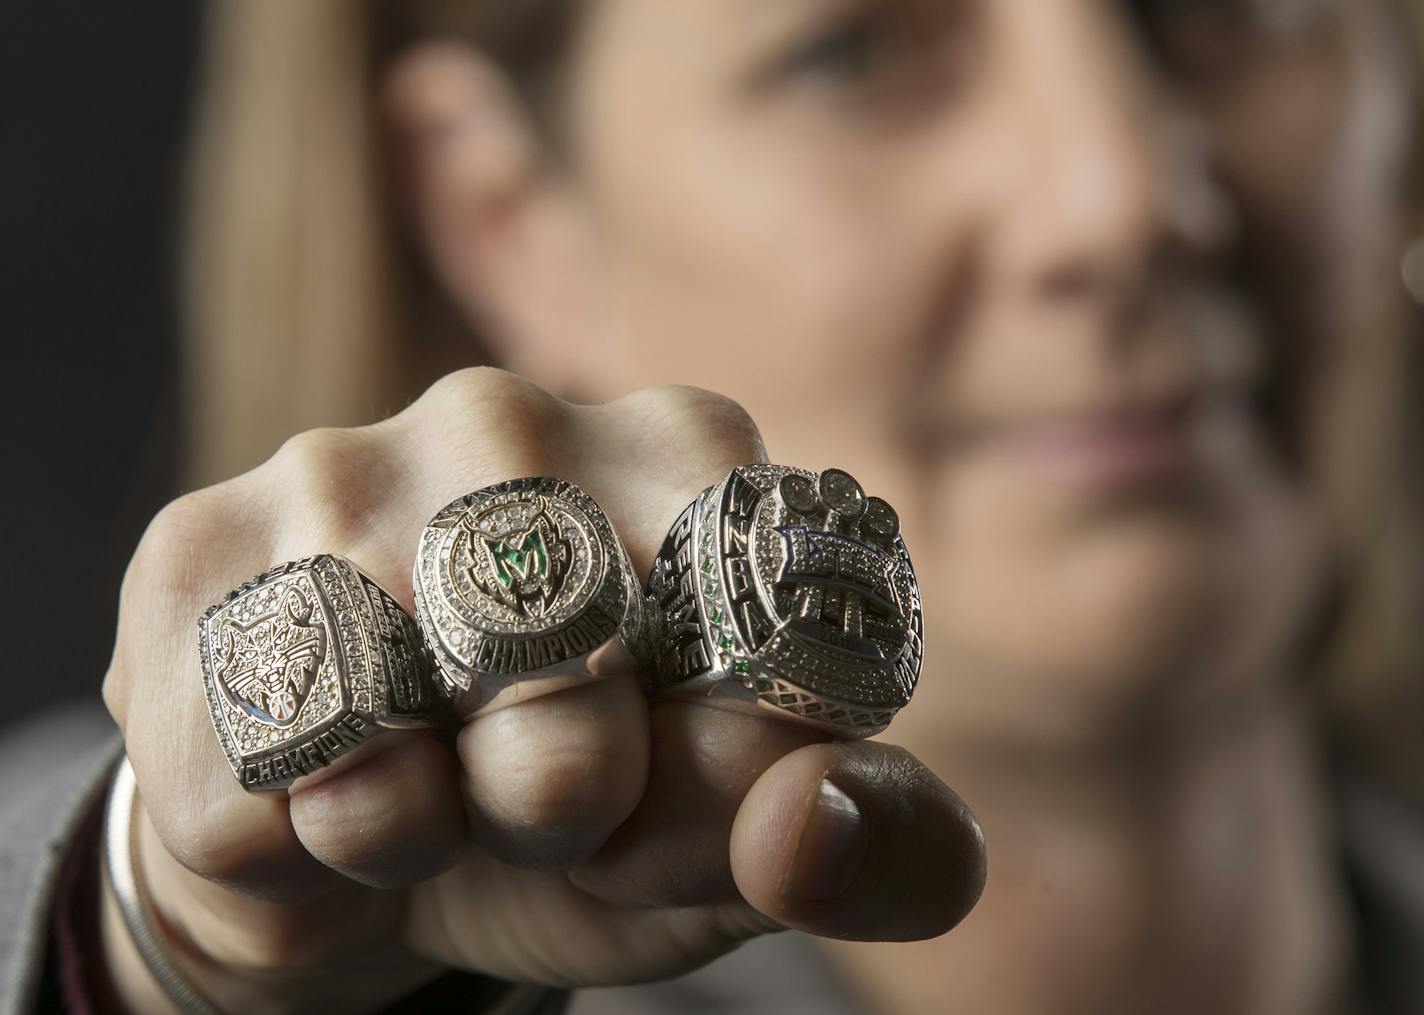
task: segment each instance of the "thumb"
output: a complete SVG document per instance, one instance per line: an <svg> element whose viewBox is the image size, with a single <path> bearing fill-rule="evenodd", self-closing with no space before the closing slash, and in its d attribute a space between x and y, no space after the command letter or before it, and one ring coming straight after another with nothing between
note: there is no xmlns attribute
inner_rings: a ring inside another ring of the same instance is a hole
<svg viewBox="0 0 1424 1015"><path fill-rule="evenodd" d="M810 745L785 756L760 776L741 804L731 832L731 869L741 895L758 911L780 924L820 936L873 941L919 940L937 936L956 926L978 901L986 880L986 854L981 828L961 799L907 751L881 743L859 742Z"/></svg>

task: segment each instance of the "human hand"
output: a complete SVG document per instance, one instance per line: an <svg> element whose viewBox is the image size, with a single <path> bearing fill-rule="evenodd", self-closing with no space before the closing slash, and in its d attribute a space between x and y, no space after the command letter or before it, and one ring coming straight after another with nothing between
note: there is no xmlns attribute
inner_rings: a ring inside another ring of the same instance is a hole
<svg viewBox="0 0 1424 1015"><path fill-rule="evenodd" d="M435 510L468 491L518 476L559 475L593 494L622 538L638 573L645 575L672 519L699 490L764 454L755 426L738 405L689 387L649 389L600 407L571 406L513 375L482 368L449 375L406 411L375 426L301 434L260 469L170 504L149 527L125 578L114 659L104 685L104 699L122 731L141 797L139 863L181 967L220 1006L244 1011L375 1010L451 967L513 981L569 986L635 982L690 970L757 934L788 927L840 939L903 940L933 937L953 927L977 900L984 878L983 838L963 802L903 750L872 742L834 742L807 726L682 699L649 705L635 672L617 672L463 719L456 731L389 732L280 794L248 794L235 781L210 727L193 622L228 590L274 563L324 552L347 556L412 610L411 571L419 535ZM121 933L108 935L111 961L130 1004L150 1011L157 997Z"/></svg>

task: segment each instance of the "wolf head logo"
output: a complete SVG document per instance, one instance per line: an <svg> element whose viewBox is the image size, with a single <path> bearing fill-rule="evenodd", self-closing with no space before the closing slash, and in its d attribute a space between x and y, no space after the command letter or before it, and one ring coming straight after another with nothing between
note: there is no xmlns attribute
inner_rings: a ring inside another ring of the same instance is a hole
<svg viewBox="0 0 1424 1015"><path fill-rule="evenodd" d="M218 631L215 676L232 704L268 725L283 727L292 724L305 701L327 651L327 632L318 620L314 622L315 607L301 591L294 587L286 593L278 609L243 626L228 618Z"/></svg>
<svg viewBox="0 0 1424 1015"><path fill-rule="evenodd" d="M533 619L541 618L550 608L562 589L572 557L572 546L549 511L545 499L537 498L537 508L527 526L518 531L497 534L478 528L472 521L461 519L467 530L472 560L479 562L471 570L471 576L482 591L521 615Z"/></svg>

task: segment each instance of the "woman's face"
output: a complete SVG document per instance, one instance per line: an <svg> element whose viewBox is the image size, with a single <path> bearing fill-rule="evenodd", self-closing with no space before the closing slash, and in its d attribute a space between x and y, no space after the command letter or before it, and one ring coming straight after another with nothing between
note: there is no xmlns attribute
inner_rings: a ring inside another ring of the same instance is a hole
<svg viewBox="0 0 1424 1015"><path fill-rule="evenodd" d="M1327 254L1379 219L1349 186L1388 145L1348 126L1369 94L1383 12L1351 0L591 0L568 75L567 157L556 183L591 255L563 285L576 293L568 323L504 345L511 367L593 398L665 381L696 384L736 397L761 424L773 460L814 468L842 466L899 509L925 592L928 656L915 719L938 726L952 715L991 735L1073 736L1134 700L1244 686L1242 668L1267 669L1311 597L1319 532L1309 486L1284 453L1260 396L1309 339L1284 325L1325 314ZM548 287L544 277L524 280L531 300ZM518 271L495 272L517 291Z"/></svg>

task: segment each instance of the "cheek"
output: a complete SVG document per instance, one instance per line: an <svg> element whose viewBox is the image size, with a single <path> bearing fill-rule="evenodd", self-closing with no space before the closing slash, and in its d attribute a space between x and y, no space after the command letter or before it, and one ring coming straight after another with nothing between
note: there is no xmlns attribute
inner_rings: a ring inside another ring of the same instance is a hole
<svg viewBox="0 0 1424 1015"><path fill-rule="evenodd" d="M1042 493L1003 476L977 475L967 469L946 499L933 586L926 588L926 601L934 593L944 642L952 655L965 657L990 673L1042 674L1075 686L1112 686L1144 678L1162 662L1182 663L1186 638L1200 621L1215 581L1212 572L1222 534L1198 519L1127 508L1118 513L1098 505L1077 510L1043 503Z"/></svg>
<svg viewBox="0 0 1424 1015"><path fill-rule="evenodd" d="M938 280L928 259L926 227L886 198L894 171L852 173L820 151L792 150L788 141L713 135L669 145L678 157L653 168L625 166L611 195L613 287L619 298L619 336L629 384L673 380L715 388L745 403L773 439L779 429L799 445L796 423L813 419L829 445L841 446L855 431L884 431L905 375L914 371L914 349L937 297ZM756 166L745 164L748 152L756 152Z"/></svg>
<svg viewBox="0 0 1424 1015"><path fill-rule="evenodd" d="M1109 709L1121 705L1123 692L1205 694L1236 683L1275 678L1320 582L1321 535L1310 507L1253 445L1246 445L1211 478L1211 507L1047 503L1041 492L998 469L965 470L939 493L938 538L916 552L926 602L936 604L926 642L938 653L937 674L950 683L959 702L1006 709ZM984 694L984 681L1002 677L1000 701Z"/></svg>

